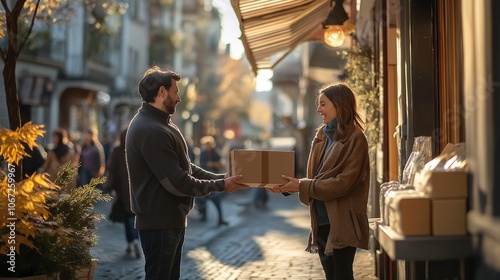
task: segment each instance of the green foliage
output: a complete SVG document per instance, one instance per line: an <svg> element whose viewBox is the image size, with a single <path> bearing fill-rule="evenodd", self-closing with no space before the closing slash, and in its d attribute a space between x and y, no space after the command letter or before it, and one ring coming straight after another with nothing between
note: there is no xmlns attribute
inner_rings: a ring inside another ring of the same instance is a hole
<svg viewBox="0 0 500 280"><path fill-rule="evenodd" d="M55 178L54 184L61 187L63 189L68 189L68 186L78 174L78 169L80 165L74 166L71 162L67 162L67 163L62 164L59 168L56 179Z"/></svg>
<svg viewBox="0 0 500 280"><path fill-rule="evenodd" d="M57 257L59 266L57 271L60 271L63 279L70 279L74 277L74 273L79 269L89 268L91 261L90 248L97 245L98 240L96 222L106 218L94 210L94 205L99 201L109 201L112 199L110 195L104 194L96 187L100 184L102 184L107 180L103 177L98 178L93 178L89 184L72 190L67 196L63 196L51 209L53 216L53 222L61 227L70 230L56 237L57 241L52 244L58 244L51 249L57 252ZM51 259L47 257L46 262L50 263Z"/></svg>
<svg viewBox="0 0 500 280"><path fill-rule="evenodd" d="M372 69L372 49L368 46L363 46L356 41L351 49L343 52L343 57L347 62L345 67L347 71L349 84L357 95L359 102L362 107L365 114L365 132L368 141L370 158L370 165L373 171L376 165L376 159L375 157L380 135L380 99L379 88L377 80L378 76Z"/></svg>

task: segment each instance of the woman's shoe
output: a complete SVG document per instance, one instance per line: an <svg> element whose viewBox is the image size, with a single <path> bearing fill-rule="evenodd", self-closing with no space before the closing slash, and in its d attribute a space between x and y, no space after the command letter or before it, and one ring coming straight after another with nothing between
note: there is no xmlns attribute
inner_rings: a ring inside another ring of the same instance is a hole
<svg viewBox="0 0 500 280"><path fill-rule="evenodd" d="M224 225L228 225L228 222L223 220L220 220L218 223L219 226Z"/></svg>

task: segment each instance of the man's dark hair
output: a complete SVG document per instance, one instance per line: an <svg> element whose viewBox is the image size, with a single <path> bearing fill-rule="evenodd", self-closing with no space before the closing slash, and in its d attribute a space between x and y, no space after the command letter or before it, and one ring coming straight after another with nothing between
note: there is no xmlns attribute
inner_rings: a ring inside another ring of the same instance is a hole
<svg viewBox="0 0 500 280"><path fill-rule="evenodd" d="M138 85L139 89L139 93L141 96L143 101L148 102L154 102L155 97L156 97L161 86L163 86L168 90L172 85L172 80L180 81L181 75L172 71L167 69L163 69L158 66L153 66L146 71L143 76Z"/></svg>

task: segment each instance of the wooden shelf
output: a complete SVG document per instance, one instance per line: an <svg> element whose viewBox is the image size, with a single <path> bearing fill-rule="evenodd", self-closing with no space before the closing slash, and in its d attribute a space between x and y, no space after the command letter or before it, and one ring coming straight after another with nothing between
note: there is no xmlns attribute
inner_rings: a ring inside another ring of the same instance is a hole
<svg viewBox="0 0 500 280"><path fill-rule="evenodd" d="M406 237L397 233L391 228L379 222L375 222L372 227L373 232L375 237L388 256L393 260L424 261L434 261L460 259L472 256L474 253L471 236L450 236L442 237L438 236L418 237Z"/></svg>

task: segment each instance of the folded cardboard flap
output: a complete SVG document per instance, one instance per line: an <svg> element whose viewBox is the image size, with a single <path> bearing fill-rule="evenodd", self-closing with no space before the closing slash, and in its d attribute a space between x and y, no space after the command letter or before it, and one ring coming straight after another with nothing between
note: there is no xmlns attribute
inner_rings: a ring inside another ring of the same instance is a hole
<svg viewBox="0 0 500 280"><path fill-rule="evenodd" d="M295 167L294 164L295 160L294 159L295 155L293 151L251 150L240 150L236 149L231 151L229 154L229 175L242 175L243 177L236 182L253 187L272 187L282 185L288 182L288 180L283 179L282 175L294 176Z"/></svg>
<svg viewBox="0 0 500 280"><path fill-rule="evenodd" d="M465 143L461 143L455 144L451 143L447 143L447 144L443 150L442 149L441 155L446 154L450 154L454 152L455 153L462 158L465 158Z"/></svg>

